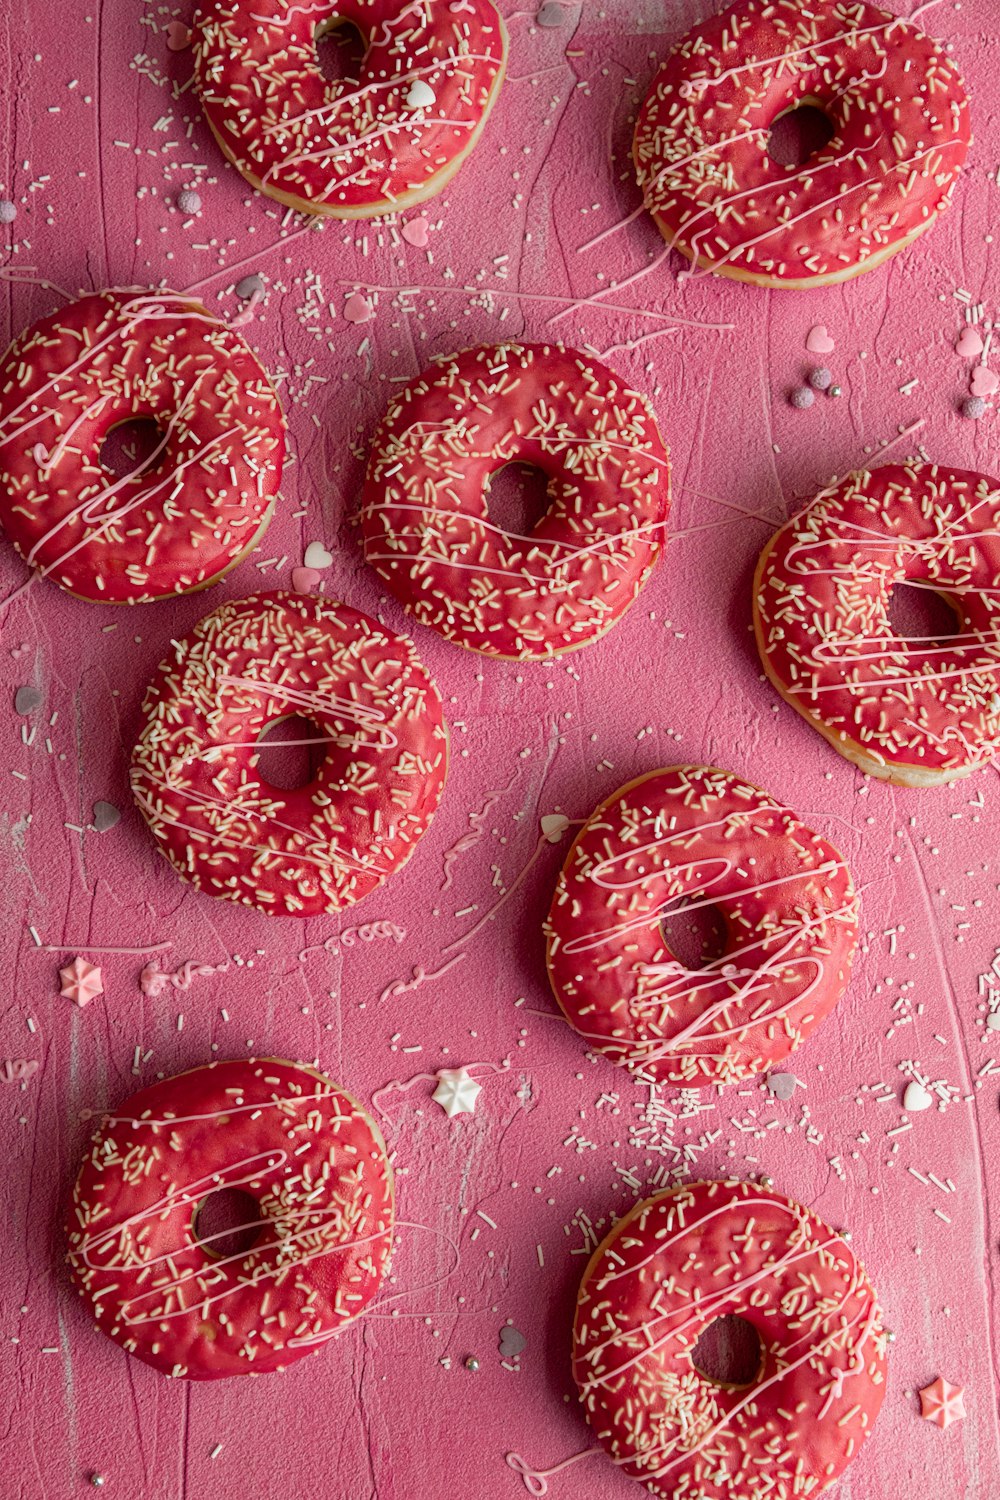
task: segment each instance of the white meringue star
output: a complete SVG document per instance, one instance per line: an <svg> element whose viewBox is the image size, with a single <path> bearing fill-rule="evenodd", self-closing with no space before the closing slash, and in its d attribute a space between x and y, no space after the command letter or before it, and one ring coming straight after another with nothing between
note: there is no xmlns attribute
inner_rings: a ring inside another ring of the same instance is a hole
<svg viewBox="0 0 1000 1500"><path fill-rule="evenodd" d="M437 1072L438 1084L431 1097L444 1111L450 1117L460 1113L474 1113L476 1101L481 1088L464 1066L456 1069L442 1069Z"/></svg>

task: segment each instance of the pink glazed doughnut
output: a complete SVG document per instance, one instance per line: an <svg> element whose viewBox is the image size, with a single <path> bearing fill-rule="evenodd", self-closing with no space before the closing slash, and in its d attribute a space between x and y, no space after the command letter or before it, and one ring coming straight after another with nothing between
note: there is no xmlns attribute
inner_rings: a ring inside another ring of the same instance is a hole
<svg viewBox="0 0 1000 1500"><path fill-rule="evenodd" d="M986 475L915 462L858 472L821 493L774 535L761 554L754 583L753 618L762 664L778 691L834 748L868 775L907 786L929 786L966 776L993 760L1000 748L1000 485ZM910 583L941 594L957 616L957 633L940 639L897 637L888 614L893 586Z"/></svg>
<svg viewBox="0 0 1000 1500"><path fill-rule="evenodd" d="M881 263L924 233L948 204L971 141L967 96L956 68L942 48L907 21L860 0L742 0L690 30L659 69L637 122L632 153L646 204L665 239L703 271L772 287L808 288L848 279ZM778 118L807 104L821 109L834 126L833 139L799 166L783 166L768 154L769 133Z"/></svg>
<svg viewBox="0 0 1000 1500"><path fill-rule="evenodd" d="M194 591L216 582L255 547L270 521L285 453L285 421L271 381L242 337L190 298L166 291L126 289L85 296L36 323L12 343L0 366L0 525L29 565L77 597L107 603L136 604ZM148 464L120 479L101 464L101 446L111 429L133 419L155 419L162 434Z"/></svg>
<svg viewBox="0 0 1000 1500"><path fill-rule="evenodd" d="M753 1182L697 1181L637 1204L616 1226L593 1255L581 1282L574 1327L573 1371L589 1423L614 1462L663 1500L794 1500L826 1491L852 1460L874 1426L885 1392L887 1337L876 1293L847 1240L797 1202ZM717 1317L734 1314L750 1323L760 1339L761 1363L750 1385L728 1386L701 1373L692 1356L700 1336Z"/></svg>
<svg viewBox="0 0 1000 1500"><path fill-rule="evenodd" d="M279 1371L323 1345L360 1316L378 1291L392 1248L394 1217L393 1175L379 1129L356 1100L311 1067L271 1058L215 1062L151 1085L100 1122L76 1182L69 1220L69 1261L81 1294L90 1303L98 1328L135 1356L168 1376L202 1380ZM256 1201L261 1226L248 1250L223 1256L198 1234L198 1214L207 1197L222 1189L238 1189Z"/></svg>
<svg viewBox="0 0 1000 1500"><path fill-rule="evenodd" d="M184 879L217 898L257 907L266 914L306 917L340 910L362 899L405 863L428 828L441 797L447 769L448 743L440 696L409 642L345 605L302 594L278 592L226 603L201 621L161 666L143 702L144 726L132 756L132 792L165 856ZM288 791L268 784L259 773L259 740L275 724L296 714L312 721L327 751L311 783Z"/></svg>
<svg viewBox="0 0 1000 1500"><path fill-rule="evenodd" d="M460 646L485 654L522 660L545 658L582 647L604 634L632 604L659 558L670 504L669 458L649 403L594 358L558 345L501 344L441 357L423 375L397 393L374 439L361 502L365 556L408 612ZM490 478L511 462L533 465L547 477L549 508L527 536L505 531L488 520Z"/></svg>
<svg viewBox="0 0 1000 1500"><path fill-rule="evenodd" d="M402 211L442 191L475 146L500 88L506 64L507 39L502 19L490 0L293 0L205 0L194 20L196 85L211 129L227 158L255 188L300 212L346 218L369 217ZM360 33L366 48L357 83L331 83L323 76L316 51L316 38L346 22Z"/></svg>
<svg viewBox="0 0 1000 1500"><path fill-rule="evenodd" d="M829 1014L846 988L856 943L858 902L848 868L837 851L773 798L724 769L681 765L649 773L620 789L599 806L575 839L557 883L546 924L548 972L553 991L568 1021L591 1045L644 1081L690 1088L729 1083L759 1073L788 1057ZM700 969L690 970L669 950L659 919L676 908L715 908L725 928L724 951Z"/></svg>

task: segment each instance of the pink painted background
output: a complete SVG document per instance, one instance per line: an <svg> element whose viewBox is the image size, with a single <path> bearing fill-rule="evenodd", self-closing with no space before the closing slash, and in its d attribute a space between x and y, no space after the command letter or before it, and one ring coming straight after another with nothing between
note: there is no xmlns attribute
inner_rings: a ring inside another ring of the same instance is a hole
<svg viewBox="0 0 1000 1500"><path fill-rule="evenodd" d="M708 278L678 288L673 262L606 299L632 312L563 305L640 271L662 244L642 219L583 255L577 247L636 206L627 153L631 118L659 56L713 0L613 0L565 9L562 27L537 29L528 10L512 14L509 77L479 149L443 198L429 205L429 250L410 248L389 225L306 227L247 190L214 148L189 87L191 52L167 50L165 28L188 8L119 0L33 1L0 12L0 189L20 210L0 242L0 266L26 268L70 291L113 284L203 285L209 307L233 316L237 276L259 270L268 295L247 335L287 396L294 455L264 548L210 594L124 613L82 604L36 582L0 613L0 814L3 975L0 1057L41 1062L30 1082L0 1084L3 1492L20 1500L71 1500L101 1470L110 1496L155 1500L352 1500L523 1495L503 1456L510 1448L545 1466L589 1444L569 1378L569 1322L587 1240L582 1226L623 1210L654 1180L757 1171L852 1234L897 1331L887 1398L873 1437L838 1487L841 1500L986 1499L999 1492L996 1321L1000 1036L983 1025L997 945L999 780L993 769L955 788L913 793L862 780L762 683L749 632L749 580L760 544L794 504L923 417L927 425L893 449L995 473L995 414L974 425L956 414L969 372L952 348L964 315L957 287L997 311L1000 18L993 0L943 1L924 21L949 43L973 93L976 143L952 211L914 250L844 288L784 295ZM407 628L361 559L353 521L366 442L392 388L439 350L521 334L590 344L653 399L675 461L674 541L637 607L604 642L546 667L481 661L418 629L415 642L445 695L455 757L440 814L409 868L339 925L389 918L406 929L406 941L296 956L338 930L338 922L272 922L193 893L162 861L126 795L126 769L145 683L171 640L220 600L285 582L314 538L334 551L325 592ZM412 1289L285 1376L201 1386L163 1380L93 1331L63 1269L62 1213L85 1133L79 1112L117 1104L144 1081L219 1057L261 1052L313 1060L360 1094L441 1066L513 1058L509 1073L487 1075L475 1115L446 1120L423 1083L388 1098L402 1218L454 1239L462 1261L425 1229L401 1231L391 1292ZM779 1104L760 1085L653 1100L551 1017L539 927L563 850L546 846L521 888L447 975L381 1004L378 995L471 925L519 873L537 844L538 815L560 809L575 819L629 777L678 759L722 764L769 788L840 845L863 890L864 947L841 1008L791 1064L804 1087ZM141 958L104 959L106 995L81 1012L57 995L57 955L37 951L27 926L71 956L95 945L171 942L166 964L231 962L228 970L151 1002L138 988ZM804 335L822 320L837 339L830 361L845 396L796 413L785 397L805 369ZM620 1500L642 1492L599 1456L552 1480L554 1498ZM966 1387L967 1420L944 1433L919 1418L913 1391L939 1374ZM0 286L0 323L6 338L59 302L43 286ZM936 1082L942 1102L895 1136L909 1073ZM421 288L378 293L374 321L354 327L340 313L353 286ZM501 792L443 892L443 858L493 792ZM502 1362L497 1334L508 1319L528 1338L519 1360ZM111 832L83 832L98 798L125 813ZM29 721L14 715L13 692L31 682L45 699ZM174 207L181 187L197 187L204 207L190 223ZM27 574L4 546L0 590L10 594ZM735 326L731 332L672 326L672 317Z"/></svg>

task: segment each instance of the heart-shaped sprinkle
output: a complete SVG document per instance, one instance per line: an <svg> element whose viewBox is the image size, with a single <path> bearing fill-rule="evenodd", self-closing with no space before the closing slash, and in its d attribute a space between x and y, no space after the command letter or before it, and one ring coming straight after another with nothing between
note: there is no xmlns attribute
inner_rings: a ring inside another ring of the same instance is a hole
<svg viewBox="0 0 1000 1500"><path fill-rule="evenodd" d="M251 274L241 279L235 286L235 294L242 300L247 301L254 297L263 295L266 287L262 277L258 274Z"/></svg>
<svg viewBox="0 0 1000 1500"><path fill-rule="evenodd" d="M558 0L546 0L537 13L535 19L537 24L544 28L555 28L564 24L566 9Z"/></svg>
<svg viewBox="0 0 1000 1500"><path fill-rule="evenodd" d="M319 541L311 541L306 548L303 561L304 568L321 570L330 567L333 561L332 555Z"/></svg>
<svg viewBox="0 0 1000 1500"><path fill-rule="evenodd" d="M807 336L805 346L808 352L819 355L824 355L832 352L836 344L824 325L815 325L810 330Z"/></svg>
<svg viewBox="0 0 1000 1500"><path fill-rule="evenodd" d="M902 1102L904 1111L911 1113L924 1111L931 1107L933 1099L930 1093L918 1082L914 1080L907 1085Z"/></svg>
<svg viewBox="0 0 1000 1500"><path fill-rule="evenodd" d="M993 1031L1000 1031L1000 1011L992 1011L987 1015L986 1022L987 1028Z"/></svg>
<svg viewBox="0 0 1000 1500"><path fill-rule="evenodd" d="M973 371L970 386L971 393L975 397L987 397L994 394L1000 387L1000 375L985 365L977 365Z"/></svg>
<svg viewBox="0 0 1000 1500"><path fill-rule="evenodd" d="M120 821L121 813L118 807L106 800L99 800L94 803L93 812L93 827L98 833L108 831L116 826Z"/></svg>
<svg viewBox="0 0 1000 1500"><path fill-rule="evenodd" d="M772 1096L782 1101L786 1101L792 1097L798 1084L797 1078L792 1074L785 1072L773 1072L768 1075L766 1082L767 1087Z"/></svg>
<svg viewBox="0 0 1000 1500"><path fill-rule="evenodd" d="M307 567L295 567L291 573L291 584L294 591L308 594L313 592L319 585L321 581L321 575L317 570Z"/></svg>
<svg viewBox="0 0 1000 1500"><path fill-rule="evenodd" d="M355 292L348 297L343 310L344 316L347 321L357 324L364 323L371 320L374 316L374 311L369 301L359 293Z"/></svg>
<svg viewBox="0 0 1000 1500"><path fill-rule="evenodd" d="M14 702L15 710L19 715L28 715L41 705L43 698L41 691L32 685L23 685L16 690Z"/></svg>
<svg viewBox="0 0 1000 1500"><path fill-rule="evenodd" d="M428 108L436 104L436 96L432 88L423 79L415 79L410 85L404 101L406 108L412 110Z"/></svg>
<svg viewBox="0 0 1000 1500"><path fill-rule="evenodd" d="M417 248L425 248L428 242L428 219L421 215L406 221L401 228L401 235L408 244Z"/></svg>
<svg viewBox="0 0 1000 1500"><path fill-rule="evenodd" d="M557 843L569 825L569 820L564 814L556 813L544 815L540 818L540 826L543 835L549 843Z"/></svg>
<svg viewBox="0 0 1000 1500"><path fill-rule="evenodd" d="M499 1352L503 1358L513 1359L518 1357L526 1347L527 1341L524 1335L515 1327L511 1325L506 1325L501 1329L499 1337Z"/></svg>
<svg viewBox="0 0 1000 1500"><path fill-rule="evenodd" d="M192 38L192 31L187 25L178 20L172 20L166 28L166 42L168 49L175 52L184 50L190 45Z"/></svg>
<svg viewBox="0 0 1000 1500"><path fill-rule="evenodd" d="M956 343L956 353L963 358L977 358L983 353L984 343L976 328L970 325L963 329Z"/></svg>

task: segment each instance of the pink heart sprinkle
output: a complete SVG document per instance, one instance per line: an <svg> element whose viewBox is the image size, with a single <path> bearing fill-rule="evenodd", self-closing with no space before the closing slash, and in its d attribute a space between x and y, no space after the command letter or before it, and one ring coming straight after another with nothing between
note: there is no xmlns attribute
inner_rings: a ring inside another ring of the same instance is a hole
<svg viewBox="0 0 1000 1500"><path fill-rule="evenodd" d="M835 342L824 325L816 325L810 329L806 339L805 346L808 352L819 355L824 355L833 351L835 347Z"/></svg>
<svg viewBox="0 0 1000 1500"><path fill-rule="evenodd" d="M971 326L966 326L960 335L955 347L958 355L964 358L976 358L983 352L984 344L982 339L975 327Z"/></svg>
<svg viewBox="0 0 1000 1500"><path fill-rule="evenodd" d="M417 248L425 248L428 242L428 219L423 216L418 216L404 223L401 228L401 235L408 244Z"/></svg>
<svg viewBox="0 0 1000 1500"><path fill-rule="evenodd" d="M300 566L293 569L291 573L291 583L294 591L302 593L312 593L317 587L321 581L321 574L315 569Z"/></svg>
<svg viewBox="0 0 1000 1500"><path fill-rule="evenodd" d="M166 29L166 40L168 49L172 51L182 51L190 45L192 37L191 29L181 21L175 20L169 23Z"/></svg>
<svg viewBox="0 0 1000 1500"><path fill-rule="evenodd" d="M369 301L359 293L354 293L348 297L343 310L343 314L346 320L355 324L364 323L374 318L374 311Z"/></svg>
<svg viewBox="0 0 1000 1500"><path fill-rule="evenodd" d="M973 372L970 385L972 396L987 397L994 394L1000 387L1000 375L984 365L977 365Z"/></svg>

